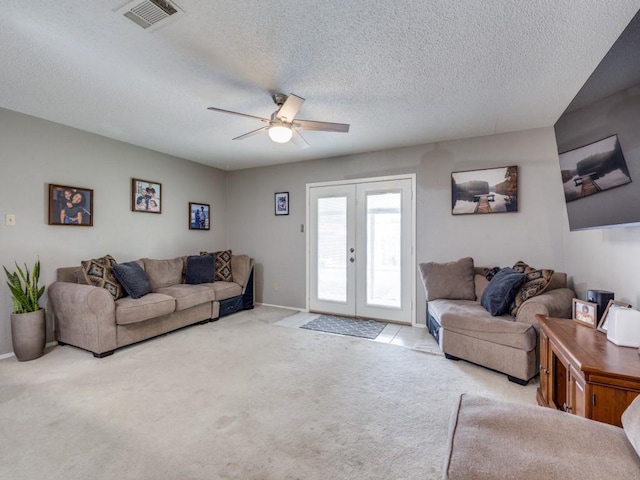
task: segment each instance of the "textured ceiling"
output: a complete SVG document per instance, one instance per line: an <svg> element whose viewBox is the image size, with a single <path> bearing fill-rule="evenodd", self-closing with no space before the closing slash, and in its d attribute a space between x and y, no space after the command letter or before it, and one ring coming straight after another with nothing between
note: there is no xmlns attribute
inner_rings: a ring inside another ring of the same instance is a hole
<svg viewBox="0 0 640 480"><path fill-rule="evenodd" d="M183 158L229 170L334 156L553 125L640 7L640 0L554 0L457 0L406 0L402 1L340 0L298 0L242 1L180 0L176 2L186 13L174 21L153 31L145 31L117 12L127 0L37 0L0 0L0 106ZM211 106L267 117L276 109L270 97L273 92L294 93L306 99L298 118L351 124L350 133L304 132L311 147L303 150L292 144L276 145L263 134L235 142L230 139L263 125L256 120L206 111Z"/></svg>

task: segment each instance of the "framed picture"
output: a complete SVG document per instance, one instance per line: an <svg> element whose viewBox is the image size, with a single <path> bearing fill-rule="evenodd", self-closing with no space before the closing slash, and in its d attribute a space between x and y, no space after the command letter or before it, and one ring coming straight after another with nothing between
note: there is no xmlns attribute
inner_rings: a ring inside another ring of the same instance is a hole
<svg viewBox="0 0 640 480"><path fill-rule="evenodd" d="M596 324L597 318L596 314L597 310L597 303L586 302L575 298L574 297L572 307L572 319L578 322L591 328L596 328Z"/></svg>
<svg viewBox="0 0 640 480"><path fill-rule="evenodd" d="M631 179L617 135L613 135L606 138L578 148L559 154L559 158L564 192L566 202L570 202L616 187L630 183Z"/></svg>
<svg viewBox="0 0 640 480"><path fill-rule="evenodd" d="M146 180L132 179L132 184L131 205L132 211L151 213L161 213L162 202L161 199L161 183Z"/></svg>
<svg viewBox="0 0 640 480"><path fill-rule="evenodd" d="M517 165L505 167L456 172L452 172L451 176L452 194L452 215L516 212L518 207L517 176Z"/></svg>
<svg viewBox="0 0 640 480"><path fill-rule="evenodd" d="M208 204L189 202L189 230L210 230L210 205Z"/></svg>
<svg viewBox="0 0 640 480"><path fill-rule="evenodd" d="M59 185L49 184L49 214L48 225L93 226L93 190L85 188Z"/></svg>
<svg viewBox="0 0 640 480"><path fill-rule="evenodd" d="M629 308L632 306L626 303L612 300L609 301L600 321L597 326L597 330L604 333L607 333L607 327L609 317L614 314L617 308Z"/></svg>
<svg viewBox="0 0 640 480"><path fill-rule="evenodd" d="M275 215L289 215L289 192L279 192L275 194Z"/></svg>

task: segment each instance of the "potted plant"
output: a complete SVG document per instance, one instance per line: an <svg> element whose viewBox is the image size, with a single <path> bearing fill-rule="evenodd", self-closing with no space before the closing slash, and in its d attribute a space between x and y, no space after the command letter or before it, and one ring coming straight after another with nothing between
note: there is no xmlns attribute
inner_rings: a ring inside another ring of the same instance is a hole
<svg viewBox="0 0 640 480"><path fill-rule="evenodd" d="M30 272L25 262L24 270L16 263L17 272L10 272L3 266L8 279L7 284L12 294L13 310L11 317L11 330L14 354L19 361L25 361L34 359L43 356L46 339L46 323L45 310L39 307L38 301L44 292L45 288L38 285L40 272L40 263L38 259Z"/></svg>

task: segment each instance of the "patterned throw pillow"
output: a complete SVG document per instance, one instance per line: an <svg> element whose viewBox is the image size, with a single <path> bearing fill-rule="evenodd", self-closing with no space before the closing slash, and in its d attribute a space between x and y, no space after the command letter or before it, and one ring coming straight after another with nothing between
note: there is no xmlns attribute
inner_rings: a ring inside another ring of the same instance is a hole
<svg viewBox="0 0 640 480"><path fill-rule="evenodd" d="M107 255L101 258L88 260L81 262L83 273L87 284L105 288L116 300L125 296L124 289L113 273L112 267L118 263L111 255Z"/></svg>
<svg viewBox="0 0 640 480"><path fill-rule="evenodd" d="M233 281L231 265L232 250L226 250L225 251L211 252L200 252L200 255L210 255L215 256L215 280L218 281L232 282Z"/></svg>
<svg viewBox="0 0 640 480"><path fill-rule="evenodd" d="M526 278L516 295L510 307L510 314L515 317L521 305L527 300L545 291L548 286L554 271L550 269L536 269L519 260L513 267L513 270L525 274Z"/></svg>
<svg viewBox="0 0 640 480"><path fill-rule="evenodd" d="M483 270L483 274L485 278L489 281L491 281L494 276L500 271L500 267L494 267L490 268L484 268ZM522 273L524 272L520 272L518 273Z"/></svg>

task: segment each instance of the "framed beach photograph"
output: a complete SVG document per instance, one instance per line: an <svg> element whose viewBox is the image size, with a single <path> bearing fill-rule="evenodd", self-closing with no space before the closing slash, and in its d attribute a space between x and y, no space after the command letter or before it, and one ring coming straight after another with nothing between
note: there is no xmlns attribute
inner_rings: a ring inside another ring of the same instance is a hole
<svg viewBox="0 0 640 480"><path fill-rule="evenodd" d="M189 202L189 230L210 230L210 204Z"/></svg>
<svg viewBox="0 0 640 480"><path fill-rule="evenodd" d="M161 213L162 202L161 199L161 185L159 182L137 179L133 178L132 182L131 207L132 211L138 212L155 213Z"/></svg>
<svg viewBox="0 0 640 480"><path fill-rule="evenodd" d="M570 202L620 186L630 183L631 179L623 153L617 135L613 135L606 138L560 154L559 159L564 192L566 202Z"/></svg>
<svg viewBox="0 0 640 480"><path fill-rule="evenodd" d="M279 192L275 194L275 215L289 215L289 192Z"/></svg>
<svg viewBox="0 0 640 480"><path fill-rule="evenodd" d="M614 314L616 309L621 308L630 308L632 305L622 302L613 300L609 300L609 301L600 321L597 326L597 330L604 333L607 333L607 326L609 318Z"/></svg>
<svg viewBox="0 0 640 480"><path fill-rule="evenodd" d="M93 226L93 190L87 188L68 186L49 184L49 212L48 225L81 226Z"/></svg>
<svg viewBox="0 0 640 480"><path fill-rule="evenodd" d="M455 172L451 173L452 203L452 215L516 212L518 208L518 171L517 166Z"/></svg>
<svg viewBox="0 0 640 480"><path fill-rule="evenodd" d="M572 306L572 319L582 324L591 328L596 328L597 317L596 313L598 304L584 301L574 298Z"/></svg>

